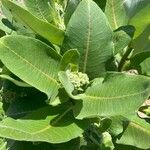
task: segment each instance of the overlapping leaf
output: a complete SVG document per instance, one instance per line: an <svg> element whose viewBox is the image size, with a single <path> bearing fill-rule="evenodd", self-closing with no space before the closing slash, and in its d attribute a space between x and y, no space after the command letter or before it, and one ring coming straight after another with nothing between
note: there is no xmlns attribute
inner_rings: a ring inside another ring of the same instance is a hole
<svg viewBox="0 0 150 150"><path fill-rule="evenodd" d="M116 29L120 27L128 24L129 25L133 25L136 29L135 36L134 36L135 38L139 36L150 23L149 15L150 11L150 0L130 0L108 0L106 4L105 13L106 14L111 25L113 29Z"/></svg>
<svg viewBox="0 0 150 150"><path fill-rule="evenodd" d="M141 76L131 75L120 73L115 73L113 74L108 74L104 80L103 82L100 78L100 82L95 83L95 84L87 89L85 93L85 97L81 98L82 100L76 102L75 108L74 109L74 113L77 118L80 119L87 117L102 116L111 116L135 113L142 104L148 97L150 92L150 79L147 77Z"/></svg>
<svg viewBox="0 0 150 150"><path fill-rule="evenodd" d="M24 2L28 10L34 15L38 18L47 22L51 23L56 16L56 13L52 7L49 0L24 0Z"/></svg>
<svg viewBox="0 0 150 150"><path fill-rule="evenodd" d="M128 14L128 24L135 26L136 30L135 35L135 37L138 37L144 30L149 24L150 26L150 19L149 15L150 11L150 0L137 0L135 1L127 0L125 1L127 16Z"/></svg>
<svg viewBox="0 0 150 150"><path fill-rule="evenodd" d="M147 149L150 148L150 124L146 122L147 121L141 119L137 117L133 117L135 118L130 120L132 121L129 121L129 123L123 134L120 139L117 140L117 143L121 144L130 145L143 149Z"/></svg>
<svg viewBox="0 0 150 150"><path fill-rule="evenodd" d="M6 37L0 39L0 60L5 64L8 69L20 78L29 84L33 86L43 92L47 94L50 99L50 97L54 98L57 95L58 91L59 85L56 80L57 78L57 73L58 73L61 56L56 53L52 48L46 45L38 40L35 39L22 36L6 36Z"/></svg>
<svg viewBox="0 0 150 150"><path fill-rule="evenodd" d="M64 36L64 32L61 30L57 28L51 24L41 20L37 18L30 13L26 10L12 2L8 0L1 0L3 5L8 9L9 9L14 17L16 17L24 23L26 24L26 26L30 27L34 32L42 36L47 39L51 42L55 44L61 44L63 40Z"/></svg>
<svg viewBox="0 0 150 150"><path fill-rule="evenodd" d="M97 5L96 3L91 0L83 0L83 2L82 0L73 14L69 22L67 27L66 34L63 45L63 50L64 52L70 49L77 49L79 52L81 57L80 62L80 71L85 72L89 75L90 79L98 76L105 72L106 68L105 67L105 62L111 58L113 53L113 46L112 31L107 20L107 19L102 11Z"/></svg>
<svg viewBox="0 0 150 150"><path fill-rule="evenodd" d="M68 0L68 3L65 11L64 20L65 24L67 25L71 17L78 5L80 1L81 0Z"/></svg>
<svg viewBox="0 0 150 150"><path fill-rule="evenodd" d="M114 30L120 27L121 26L127 25L127 17L124 5L123 0L108 0L106 4L105 13L111 25Z"/></svg>
<svg viewBox="0 0 150 150"><path fill-rule="evenodd" d="M89 122L85 120L81 121L75 120L73 116L71 111L71 107L65 104L65 106L53 107L45 107L38 110L30 114L24 118L15 120L16 119L9 118L9 117L0 122L0 136L8 138L17 140L32 141L43 141L51 143L59 143L66 142L72 139L82 135L83 131L88 127L89 123Z"/></svg>

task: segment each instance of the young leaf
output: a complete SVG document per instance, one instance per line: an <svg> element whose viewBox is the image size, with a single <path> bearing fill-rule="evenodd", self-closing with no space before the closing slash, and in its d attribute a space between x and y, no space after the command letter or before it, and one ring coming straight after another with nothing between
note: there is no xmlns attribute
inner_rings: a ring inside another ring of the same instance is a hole
<svg viewBox="0 0 150 150"><path fill-rule="evenodd" d="M98 76L105 72L105 65L106 61L110 59L112 57L113 53L113 39L112 35L113 33L106 18L106 17L102 11L97 5L96 3L91 0L82 0L73 14L69 22L67 27L66 34L63 45L63 50L64 52L68 50L69 49L77 49L79 52L81 57L80 58L80 71L88 74L90 78L93 78Z"/></svg>
<svg viewBox="0 0 150 150"><path fill-rule="evenodd" d="M42 36L51 42L55 44L57 44L61 45L64 37L64 32L61 30L57 28L51 24L41 20L37 18L30 13L26 10L12 2L8 0L1 0L3 5L8 9L9 9L14 17L16 17L24 23L26 24L26 26L30 27L34 32Z"/></svg>
<svg viewBox="0 0 150 150"><path fill-rule="evenodd" d="M66 105L55 107L44 107L32 113L21 119L16 120L9 117L4 119L0 123L0 136L12 139L18 140L31 141L35 141L33 142L39 141L53 143L60 143L70 141L70 140L75 138L81 136L84 131L89 125L89 121L84 120L82 121L75 120L73 116L71 111L71 107L65 104Z"/></svg>
<svg viewBox="0 0 150 150"><path fill-rule="evenodd" d="M121 26L127 25L127 18L124 4L124 0L107 0L105 11L105 13L109 21L109 22L114 30L120 27Z"/></svg>
<svg viewBox="0 0 150 150"><path fill-rule="evenodd" d="M73 50L68 50L63 56L61 60L60 68L62 71L66 71L64 70L68 68L66 67L70 67L67 65L73 65L71 66L76 68L74 69L78 69L79 58L79 54L77 50L75 50L71 49Z"/></svg>
<svg viewBox="0 0 150 150"><path fill-rule="evenodd" d="M133 120L132 118L130 122L129 120L129 123L127 127L123 133L123 134L120 139L117 140L117 143L121 144L130 145L143 149L147 149L150 148L150 124L146 122L147 121L141 119L137 117L136 116Z"/></svg>
<svg viewBox="0 0 150 150"><path fill-rule="evenodd" d="M8 69L24 81L29 84L33 86L39 90L47 94L49 98L53 98L57 95L58 91L59 85L56 80L57 78L57 74L59 70L59 67L61 56L56 53L52 48L46 45L38 40L31 38L30 38L23 36L6 36L6 37L0 39L0 60L5 64Z"/></svg>
<svg viewBox="0 0 150 150"><path fill-rule="evenodd" d="M99 82L98 84L95 84L87 89L85 93L85 97L81 98L82 100L76 102L75 108L74 109L74 113L76 117L76 118L81 119L86 117L103 116L113 116L118 115L129 114L137 111L138 109L142 104L149 96L150 90L150 79L147 77L135 75L131 75L120 73L111 73L106 76L106 77L103 82Z"/></svg>

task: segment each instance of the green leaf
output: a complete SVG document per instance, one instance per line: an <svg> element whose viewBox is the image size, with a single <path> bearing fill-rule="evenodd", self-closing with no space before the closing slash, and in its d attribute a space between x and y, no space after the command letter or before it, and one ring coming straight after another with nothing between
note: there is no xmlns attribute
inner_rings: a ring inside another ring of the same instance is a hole
<svg viewBox="0 0 150 150"><path fill-rule="evenodd" d="M1 102L2 100L1 94L0 96L0 121L3 117L4 113L3 107L3 103Z"/></svg>
<svg viewBox="0 0 150 150"><path fill-rule="evenodd" d="M4 139L0 138L0 150L8 150L7 143Z"/></svg>
<svg viewBox="0 0 150 150"><path fill-rule="evenodd" d="M135 26L136 30L135 34L135 38L139 36L150 23L150 19L149 15L150 11L150 0L144 0L140 1L142 0L132 1L126 0L125 3L127 10L128 17L129 19L128 24Z"/></svg>
<svg viewBox="0 0 150 150"><path fill-rule="evenodd" d="M24 82L20 81L17 80L8 75L2 74L0 74L0 78L9 80L10 81L16 85L22 87L31 87L31 86Z"/></svg>
<svg viewBox="0 0 150 150"><path fill-rule="evenodd" d="M136 54L141 52L150 51L150 24L143 32L142 34L133 41L133 49L134 47L133 55L137 55Z"/></svg>
<svg viewBox="0 0 150 150"><path fill-rule="evenodd" d="M68 68L66 67L69 67L69 65L76 68L77 69L78 68L79 58L79 54L77 50L72 50L74 49L70 50L66 51L66 52L63 56L61 60L61 64L60 68L63 72L64 71Z"/></svg>
<svg viewBox="0 0 150 150"><path fill-rule="evenodd" d="M50 4L50 0L43 0L45 1L41 0L24 0L25 5L29 11L30 12L35 16L40 19L46 22L47 22L51 23L55 18L57 15L56 13Z"/></svg>
<svg viewBox="0 0 150 150"><path fill-rule="evenodd" d="M137 117L136 117L132 119L131 120L128 125L120 139L117 140L117 143L121 144L130 145L134 146L139 148L146 149L150 148L150 124L146 122L147 121L141 119Z"/></svg>
<svg viewBox="0 0 150 150"><path fill-rule="evenodd" d="M120 27L116 30L114 32L114 45L115 49L114 54L116 54L123 51L124 48L128 46L128 45L131 41L134 34L135 29L134 28L133 26L123 26L121 27Z"/></svg>
<svg viewBox="0 0 150 150"><path fill-rule="evenodd" d="M103 116L111 116L127 114L133 113L138 110L138 109L142 104L149 96L150 90L150 79L147 77L142 76L125 74L121 73L109 73L105 78L103 82L100 78L100 82L96 84L95 84L87 89L85 93L85 97L81 98L82 100L76 102L75 108L74 109L74 113L76 117L76 118L81 119L86 117Z"/></svg>
<svg viewBox="0 0 150 150"><path fill-rule="evenodd" d="M59 85L56 80L57 78L57 74L59 70L59 67L61 56L56 53L52 48L46 45L38 40L31 38L30 38L23 36L6 36L6 37L0 39L0 58L1 60L6 66L9 70L20 78L27 83L33 86L39 90L47 94L48 97L53 99L57 94L58 92Z"/></svg>
<svg viewBox="0 0 150 150"><path fill-rule="evenodd" d="M109 22L114 30L120 27L121 26L127 25L127 18L125 9L124 5L123 1L124 3L124 0L107 0L105 11L105 13L109 21Z"/></svg>
<svg viewBox="0 0 150 150"><path fill-rule="evenodd" d="M111 135L116 136L117 136L121 133L123 132L123 124L127 119L125 117L119 116L113 116L115 117L111 117L112 122L109 128L110 129L108 129L111 134Z"/></svg>
<svg viewBox="0 0 150 150"><path fill-rule="evenodd" d="M64 19L65 24L67 25L71 17L78 5L81 0L68 0L68 2L67 6L65 10Z"/></svg>
<svg viewBox="0 0 150 150"><path fill-rule="evenodd" d="M105 72L105 65L106 61L110 59L112 57L113 53L113 39L112 35L113 33L105 16L101 9L98 7L96 3L91 0L82 0L73 14L69 22L66 30L66 34L63 45L63 50L64 52L70 49L77 49L79 52L81 57L80 58L80 71L83 72L87 73L90 78L93 78L98 76Z"/></svg>
<svg viewBox="0 0 150 150"><path fill-rule="evenodd" d="M53 143L60 143L70 141L70 140L75 138L81 136L84 131L89 125L89 121L84 120L82 121L75 120L71 111L72 107L65 104L65 105L57 107L50 107L52 106L42 108L32 113L21 119L16 120L9 117L4 119L0 123L0 136L3 137L17 140L22 141L35 141L33 142L39 141Z"/></svg>
<svg viewBox="0 0 150 150"><path fill-rule="evenodd" d="M130 59L130 64L129 68L133 69L137 69L140 73L145 75L150 76L150 64L149 66L150 62L150 51L146 51L144 52L138 53L133 57Z"/></svg>
<svg viewBox="0 0 150 150"><path fill-rule="evenodd" d="M34 32L42 36L51 42L55 44L60 44L61 46L64 36L64 32L61 30L57 28L51 24L41 20L32 15L31 13L19 6L12 2L8 0L1 0L2 4L8 9L9 9L14 17L16 17L25 24L26 24L26 26L30 27Z"/></svg>

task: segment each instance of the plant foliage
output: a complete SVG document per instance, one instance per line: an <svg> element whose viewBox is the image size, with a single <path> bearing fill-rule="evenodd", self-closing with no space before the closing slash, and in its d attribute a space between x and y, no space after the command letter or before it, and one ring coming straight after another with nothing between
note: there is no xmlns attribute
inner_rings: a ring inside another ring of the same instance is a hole
<svg viewBox="0 0 150 150"><path fill-rule="evenodd" d="M150 81L150 0L42 0L24 0L20 2L16 0L1 0L0 23L0 150L24 150L28 149L45 150L51 149L56 150L128 150L137 150L150 149Z"/></svg>

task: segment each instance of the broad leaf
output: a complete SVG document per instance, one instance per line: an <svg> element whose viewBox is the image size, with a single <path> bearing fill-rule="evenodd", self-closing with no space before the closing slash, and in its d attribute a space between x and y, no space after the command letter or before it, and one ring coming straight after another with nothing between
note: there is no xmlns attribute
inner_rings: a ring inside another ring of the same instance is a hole
<svg viewBox="0 0 150 150"><path fill-rule="evenodd" d="M7 145L9 146L9 150L66 150L66 148L67 146L67 149L72 150L79 150L80 143L80 139L78 138L76 139L74 139L68 142L59 144L52 144L44 142L31 142L21 141L7 140Z"/></svg>
<svg viewBox="0 0 150 150"><path fill-rule="evenodd" d="M51 42L55 44L61 44L63 40L64 34L65 33L61 30L57 28L51 24L41 20L37 18L30 13L26 10L12 2L8 0L1 0L3 5L8 9L9 9L14 17L16 17L24 23L26 24L26 26L30 27L34 32L42 36Z"/></svg>
<svg viewBox="0 0 150 150"><path fill-rule="evenodd" d="M52 7L50 3L50 0L24 0L25 5L30 12L38 18L42 20L50 23L54 21L55 17L57 17L57 15L55 11Z"/></svg>
<svg viewBox="0 0 150 150"><path fill-rule="evenodd" d="M58 73L61 56L56 53L52 48L46 45L38 40L35 39L22 36L6 36L6 37L0 39L0 57L1 61L5 64L8 69L24 81L29 84L33 86L39 90L47 94L47 96L53 98L57 95L58 91L59 85L56 80L57 78L57 73Z"/></svg>
<svg viewBox="0 0 150 150"><path fill-rule="evenodd" d="M150 23L150 19L149 15L150 11L150 0L125 0L126 10L128 17L128 24L135 26L136 30L135 35L135 37L138 37Z"/></svg>
<svg viewBox="0 0 150 150"><path fill-rule="evenodd" d="M124 0L107 0L105 11L105 13L109 21L109 22L114 30L120 27L121 26L127 25L127 18L124 4Z"/></svg>
<svg viewBox="0 0 150 150"><path fill-rule="evenodd" d="M45 107L38 110L32 113L21 119L17 119L17 120L10 118L9 117L4 119L0 123L0 136L3 137L17 140L32 141L42 141L52 143L60 143L69 141L74 138L81 136L84 131L89 125L89 121L84 120L82 121L75 120L73 116L71 111L72 107L65 104L65 105L57 107Z"/></svg>
<svg viewBox="0 0 150 150"><path fill-rule="evenodd" d="M113 46L112 31L106 18L104 14L100 8L98 7L96 3L91 0L82 0L73 14L69 22L67 27L66 34L63 45L63 50L64 52L70 49L77 49L79 52L81 57L80 58L80 71L88 74L90 78L93 78L98 76L105 72L105 65L106 61L112 57L113 51Z"/></svg>
<svg viewBox="0 0 150 150"><path fill-rule="evenodd" d="M136 116L133 120L132 118L120 139L117 140L117 143L121 144L130 145L143 149L147 149L150 148L150 124L146 122L147 121L141 119L137 117Z"/></svg>
<svg viewBox="0 0 150 150"><path fill-rule="evenodd" d="M64 19L65 24L67 25L71 17L78 5L81 0L68 0L68 2L67 6L65 10Z"/></svg>
<svg viewBox="0 0 150 150"><path fill-rule="evenodd" d="M82 100L76 102L75 108L74 109L74 113L76 117L76 118L81 119L86 117L103 116L111 116L135 113L142 104L148 97L150 92L150 79L147 77L135 75L131 75L120 73L111 73L106 76L106 77L103 82L100 78L100 82L99 82L88 88L85 93L85 97L81 98Z"/></svg>

